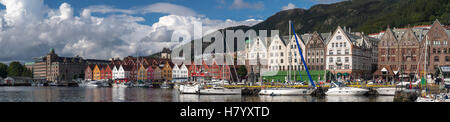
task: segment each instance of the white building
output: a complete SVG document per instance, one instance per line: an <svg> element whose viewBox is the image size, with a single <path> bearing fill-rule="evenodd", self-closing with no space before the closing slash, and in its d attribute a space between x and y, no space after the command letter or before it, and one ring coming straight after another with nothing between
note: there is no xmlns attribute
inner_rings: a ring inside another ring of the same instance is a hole
<svg viewBox="0 0 450 122"><path fill-rule="evenodd" d="M114 80L118 78L119 74L118 69L116 65L114 65L112 72L112 80Z"/></svg>
<svg viewBox="0 0 450 122"><path fill-rule="evenodd" d="M332 35L330 39L327 44L326 51L326 58L327 56L326 65L326 69L329 70L341 78L346 79L351 78L349 77L356 78L369 78L369 76L362 76L371 73L372 67L377 62L374 62L374 53L372 48L377 48L372 45L376 43L376 39L367 36L363 33L355 32L354 33L346 31L345 28L343 29L339 26Z"/></svg>
<svg viewBox="0 0 450 122"><path fill-rule="evenodd" d="M287 60L288 60L287 64L288 68L287 70L289 70L289 68L292 70L304 70L304 66L301 57L294 35L291 36L290 39L287 45L286 52L286 54L288 54ZM305 40L310 40L306 38L309 36L303 36L303 38L300 38L300 36L296 35L299 42L300 48L302 51L303 56L306 56L305 51L306 51Z"/></svg>
<svg viewBox="0 0 450 122"><path fill-rule="evenodd" d="M188 68L183 64L179 66L176 64L174 64L172 71L172 77L174 82L182 82L187 81L188 77Z"/></svg>
<svg viewBox="0 0 450 122"><path fill-rule="evenodd" d="M270 44L268 48L268 62L269 60L268 66L268 70L271 71L276 71L287 70L288 63L287 58L288 56L286 52L287 50L285 42L277 35L276 35L272 37Z"/></svg>
<svg viewBox="0 0 450 122"><path fill-rule="evenodd" d="M172 78L175 79L179 78L180 76L180 70L177 64L174 64L173 68L172 69Z"/></svg>

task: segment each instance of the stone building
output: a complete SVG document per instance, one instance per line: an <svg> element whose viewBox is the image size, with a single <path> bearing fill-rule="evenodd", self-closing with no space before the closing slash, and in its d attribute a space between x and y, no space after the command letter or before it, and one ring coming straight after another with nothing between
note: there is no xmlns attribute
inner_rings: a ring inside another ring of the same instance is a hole
<svg viewBox="0 0 450 122"><path fill-rule="evenodd" d="M109 61L105 60L83 59L84 58L78 56L72 57L61 57L56 54L54 50L55 49L51 49L49 53L45 56L38 58L34 58L35 62L33 66L33 70L34 80L45 80L51 82L55 82L61 84L72 82L75 79L82 78L80 79L84 78L85 69L88 64L109 64Z"/></svg>
<svg viewBox="0 0 450 122"><path fill-rule="evenodd" d="M428 61L427 71L429 74L433 74L438 70L440 66L450 66L450 30L446 28L437 20L436 20L431 27L431 28L426 35L424 41L421 43L426 43L424 42L428 41L427 47L428 51L427 57Z"/></svg>
<svg viewBox="0 0 450 122"><path fill-rule="evenodd" d="M310 71L311 70L325 70L326 64L325 59L326 61L326 54L325 56L326 48L326 40L329 36L329 34L319 34L318 32L314 32L309 40L306 44L306 54L305 59L306 57L306 63Z"/></svg>

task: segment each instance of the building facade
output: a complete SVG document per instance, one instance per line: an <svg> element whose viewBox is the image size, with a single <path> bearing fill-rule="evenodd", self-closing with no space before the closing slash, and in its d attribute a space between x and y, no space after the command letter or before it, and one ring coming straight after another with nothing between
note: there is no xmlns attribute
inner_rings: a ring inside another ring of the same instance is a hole
<svg viewBox="0 0 450 122"><path fill-rule="evenodd" d="M337 28L330 38L326 46L326 58L327 56L326 65L326 69L336 74L336 78L344 80L351 79L370 79L371 77L373 66L376 66L376 62L373 61L373 49L374 44L378 42L377 39L369 37L359 32L350 32L338 26ZM361 63L366 62L368 63Z"/></svg>

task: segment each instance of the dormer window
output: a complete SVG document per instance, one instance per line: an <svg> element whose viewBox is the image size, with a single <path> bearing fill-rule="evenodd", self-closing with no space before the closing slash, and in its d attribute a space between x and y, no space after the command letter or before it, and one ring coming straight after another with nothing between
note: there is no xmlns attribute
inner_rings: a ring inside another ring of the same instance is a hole
<svg viewBox="0 0 450 122"><path fill-rule="evenodd" d="M342 36L337 36L336 38L337 40L341 40L342 38Z"/></svg>

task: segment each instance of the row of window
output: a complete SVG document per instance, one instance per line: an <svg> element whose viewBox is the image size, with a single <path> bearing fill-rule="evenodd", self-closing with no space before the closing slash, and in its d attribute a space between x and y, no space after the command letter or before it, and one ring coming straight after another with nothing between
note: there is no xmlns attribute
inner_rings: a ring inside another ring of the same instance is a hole
<svg viewBox="0 0 450 122"><path fill-rule="evenodd" d="M440 54L442 50L442 54L443 52L445 54L450 53L450 48L446 49L448 48L443 48L441 51L441 48L436 48L438 49L434 48L432 52L434 54Z"/></svg>
<svg viewBox="0 0 450 122"><path fill-rule="evenodd" d="M329 57L329 62L332 63L334 62L334 58L333 57ZM341 62L341 57L337 57L336 60L336 62ZM349 61L349 57L345 57L345 62L348 63Z"/></svg>
<svg viewBox="0 0 450 122"><path fill-rule="evenodd" d="M310 56L323 56L324 55L324 51L322 50L315 50L311 51L308 51L307 55Z"/></svg>
<svg viewBox="0 0 450 122"><path fill-rule="evenodd" d="M329 69L338 69L336 70L343 69L350 69L350 65L344 65L343 67L340 65L336 66L336 67L333 65L329 65Z"/></svg>
<svg viewBox="0 0 450 122"><path fill-rule="evenodd" d="M336 53L337 55L341 55L342 53L342 51L341 50L337 50ZM345 54L347 55L350 54L349 49L346 49L344 53ZM334 51L333 50L329 50L329 55L334 55Z"/></svg>
<svg viewBox="0 0 450 122"><path fill-rule="evenodd" d="M338 43L337 41L336 43L332 43L332 47L347 47L347 43L345 42L340 42Z"/></svg>

